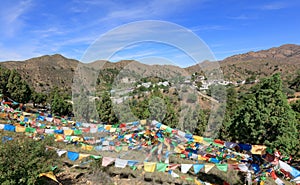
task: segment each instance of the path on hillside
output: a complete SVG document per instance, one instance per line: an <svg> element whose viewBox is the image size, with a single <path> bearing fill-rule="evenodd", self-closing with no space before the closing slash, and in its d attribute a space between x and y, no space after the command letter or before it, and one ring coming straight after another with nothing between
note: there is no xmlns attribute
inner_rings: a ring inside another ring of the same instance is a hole
<svg viewBox="0 0 300 185"><path fill-rule="evenodd" d="M215 99L214 98L204 94L198 91L194 85L189 86L196 91L199 95L206 98L211 101L215 103L219 103L219 101Z"/></svg>

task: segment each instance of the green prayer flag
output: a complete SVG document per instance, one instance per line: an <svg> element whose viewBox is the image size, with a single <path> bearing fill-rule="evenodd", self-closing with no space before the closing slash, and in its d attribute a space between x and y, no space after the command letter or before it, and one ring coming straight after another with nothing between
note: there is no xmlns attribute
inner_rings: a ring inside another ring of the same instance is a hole
<svg viewBox="0 0 300 185"><path fill-rule="evenodd" d="M102 157L103 156L94 155L90 155L90 157L97 160L97 159L101 159Z"/></svg>
<svg viewBox="0 0 300 185"><path fill-rule="evenodd" d="M132 170L136 170L138 168L136 166L132 166L130 167Z"/></svg>
<svg viewBox="0 0 300 185"><path fill-rule="evenodd" d="M160 172L165 172L168 165L169 164L163 163L157 163L156 166L156 170Z"/></svg>
<svg viewBox="0 0 300 185"><path fill-rule="evenodd" d="M173 146L177 146L179 144L177 142L173 141L171 142Z"/></svg>
<svg viewBox="0 0 300 185"><path fill-rule="evenodd" d="M36 130L36 128L28 127L26 127L25 130L25 132L34 133Z"/></svg>
<svg viewBox="0 0 300 185"><path fill-rule="evenodd" d="M215 157L220 161L223 160L223 157L219 156Z"/></svg>
<svg viewBox="0 0 300 185"><path fill-rule="evenodd" d="M213 141L213 139L211 138L203 138L204 141L210 143L214 142Z"/></svg>
<svg viewBox="0 0 300 185"><path fill-rule="evenodd" d="M216 167L221 171L227 172L228 166L228 164L216 164Z"/></svg>
<svg viewBox="0 0 300 185"><path fill-rule="evenodd" d="M65 136L65 139L69 141L71 141L71 139L72 141L71 136Z"/></svg>
<svg viewBox="0 0 300 185"><path fill-rule="evenodd" d="M122 150L122 146L116 146L115 149L118 153L119 152Z"/></svg>
<svg viewBox="0 0 300 185"><path fill-rule="evenodd" d="M180 155L181 158L185 158L186 157L185 154L180 154Z"/></svg>
<svg viewBox="0 0 300 185"><path fill-rule="evenodd" d="M218 147L223 147L223 145L216 143L212 142L212 145Z"/></svg>
<svg viewBox="0 0 300 185"><path fill-rule="evenodd" d="M164 142L164 138L158 138L158 141L163 142Z"/></svg>
<svg viewBox="0 0 300 185"><path fill-rule="evenodd" d="M190 177L186 177L188 178L185 178L185 180L190 181L194 181L194 179Z"/></svg>
<svg viewBox="0 0 300 185"><path fill-rule="evenodd" d="M53 171L58 167L56 166L51 166L50 169L51 167L51 171Z"/></svg>
<svg viewBox="0 0 300 185"><path fill-rule="evenodd" d="M172 129L173 130L171 127L167 127L165 131L168 133L172 133Z"/></svg>
<svg viewBox="0 0 300 185"><path fill-rule="evenodd" d="M82 130L76 129L74 131L74 135L81 135L82 134Z"/></svg>

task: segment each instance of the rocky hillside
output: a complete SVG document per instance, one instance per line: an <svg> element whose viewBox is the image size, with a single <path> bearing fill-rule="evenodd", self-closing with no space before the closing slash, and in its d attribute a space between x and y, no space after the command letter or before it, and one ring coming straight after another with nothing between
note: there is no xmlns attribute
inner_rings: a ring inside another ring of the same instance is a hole
<svg viewBox="0 0 300 185"><path fill-rule="evenodd" d="M272 75L272 74L280 72L284 79L288 80L294 75L296 71L300 69L300 45L287 44L279 47L275 47L267 50L263 50L255 52L252 51L244 54L235 55L218 62L223 72L225 79L232 81L243 80L254 75L259 78ZM191 73L201 70L198 64L185 69ZM207 62L200 64L206 66L212 64Z"/></svg>
<svg viewBox="0 0 300 185"><path fill-rule="evenodd" d="M286 80L292 79L296 71L300 69L300 45L287 44L269 49L255 52L250 52L243 54L235 55L218 62L224 74L225 79L233 81L244 80L249 77L254 76L258 79L278 72L282 73L283 78ZM15 61L1 62L0 65L6 68L15 69L22 75L37 92L47 92L55 86L61 87L65 90L70 91L74 73L80 61L66 58L57 54L52 56L47 55L23 61ZM103 61L97 61L92 64L94 66L103 66L103 68L110 68L119 70L124 69L129 69L144 75L145 76L156 74L160 76L168 76L181 75L185 76L197 72L201 72L202 68L209 69L217 63L211 62L204 62L199 65L194 65L184 69L176 66L166 65L150 65L142 64L136 61L128 60L124 60L119 62L114 63Z"/></svg>
<svg viewBox="0 0 300 185"><path fill-rule="evenodd" d="M73 74L78 64L78 61L72 59L68 59L60 55L56 54L51 56L47 55L23 61L12 61L4 62L0 63L0 65L6 68L11 69L15 69L21 74L22 78L26 80L36 91L41 92L46 92L55 86L60 87L65 90L70 90L70 85L72 81Z"/></svg>
<svg viewBox="0 0 300 185"><path fill-rule="evenodd" d="M250 52L243 54L230 57L220 62L221 66L226 78L231 79L244 79L252 75L256 75L260 77L268 76L275 73L280 72L284 78L289 78L290 75L294 75L296 71L300 69L300 45L295 45L290 44L282 46L256 52Z"/></svg>

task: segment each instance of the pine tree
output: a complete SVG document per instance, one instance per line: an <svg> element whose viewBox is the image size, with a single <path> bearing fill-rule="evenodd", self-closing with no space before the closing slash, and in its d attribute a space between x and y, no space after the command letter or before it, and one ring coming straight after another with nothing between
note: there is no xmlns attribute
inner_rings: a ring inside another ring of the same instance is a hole
<svg viewBox="0 0 300 185"><path fill-rule="evenodd" d="M31 96L31 92L32 92L29 86L26 82L22 80L20 75L18 74L16 70L12 70L10 73L6 87L7 95L8 96L9 96L16 101L22 103L26 103L30 100Z"/></svg>
<svg viewBox="0 0 300 185"><path fill-rule="evenodd" d="M271 77L264 79L258 84L252 88L249 95L232 119L232 123L229 128L228 132L230 132L233 139L242 142L254 144L264 144L273 148L277 148L285 153L294 155L297 151L297 146L299 146L299 133L297 129L297 123L294 112L289 105L285 96L282 90L282 82L279 74L276 74Z"/></svg>
<svg viewBox="0 0 300 185"><path fill-rule="evenodd" d="M103 94L101 96L99 101L97 101L97 110L99 117L100 121L110 123L116 123L118 120L114 112L112 103L110 97L109 93L107 91L103 91Z"/></svg>
<svg viewBox="0 0 300 185"><path fill-rule="evenodd" d="M219 138L225 140L230 141L231 139L230 134L228 131L230 125L232 120L231 119L235 113L238 107L237 94L237 93L234 87L230 87L226 89L227 93L227 98L226 105L226 109L222 125L221 129L219 131Z"/></svg>
<svg viewBox="0 0 300 185"><path fill-rule="evenodd" d="M56 91L53 96L53 98L51 102L51 109L52 113L55 113L59 115L69 115L67 114L71 113L72 107L72 105L64 100L64 98L60 95L58 91Z"/></svg>

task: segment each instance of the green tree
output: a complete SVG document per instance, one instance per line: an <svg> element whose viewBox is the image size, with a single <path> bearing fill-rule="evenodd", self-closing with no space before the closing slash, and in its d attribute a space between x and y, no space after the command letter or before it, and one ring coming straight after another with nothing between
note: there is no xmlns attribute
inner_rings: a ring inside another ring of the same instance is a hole
<svg viewBox="0 0 300 185"><path fill-rule="evenodd" d="M118 120L113 109L112 101L111 101L109 93L107 91L103 91L102 95L100 97L99 101L97 101L96 105L98 114L99 116L100 121L110 123L116 123Z"/></svg>
<svg viewBox="0 0 300 185"><path fill-rule="evenodd" d="M9 75L8 81L6 87L7 96L11 97L14 100L21 103L27 103L31 98L31 94L32 92L29 86L21 77L17 72L16 70L12 70Z"/></svg>
<svg viewBox="0 0 300 185"><path fill-rule="evenodd" d="M279 74L276 74L271 77L264 79L258 84L251 89L250 94L246 100L244 100L243 104L232 118L232 123L229 128L228 132L230 132L233 139L242 142L256 144L264 144L273 148L280 148L280 150L286 154L290 154L295 155L299 146L299 133L297 129L297 123L294 112L288 104L286 97L282 91L282 82Z"/></svg>
<svg viewBox="0 0 300 185"><path fill-rule="evenodd" d="M297 102L293 102L290 104L292 109L295 111L296 116L298 123L298 130L300 130L300 100L295 101Z"/></svg>
<svg viewBox="0 0 300 185"><path fill-rule="evenodd" d="M73 99L72 97L73 103L73 110L76 120L84 122L88 122L91 120L97 120L97 115L96 106L92 98L90 98L89 94L91 93L84 91L83 87L80 91L80 94L73 94Z"/></svg>
<svg viewBox="0 0 300 185"><path fill-rule="evenodd" d="M234 115L237 110L239 105L237 104L239 103L237 98L238 98L237 92L236 91L234 87L230 87L226 89L227 93L226 109L223 121L222 126L219 131L219 138L221 139L231 141L230 134L228 131L231 124L231 119Z"/></svg>
<svg viewBox="0 0 300 185"><path fill-rule="evenodd" d="M33 92L31 98L32 102L33 100L33 105L35 108L36 104L44 104L46 102L47 98L47 96L45 94L36 92Z"/></svg>
<svg viewBox="0 0 300 185"><path fill-rule="evenodd" d="M226 87L224 85L216 84L212 84L214 85L210 85L208 91L207 89L207 94L217 100L222 103L222 102L226 102Z"/></svg>
<svg viewBox="0 0 300 185"><path fill-rule="evenodd" d="M57 90L54 94L53 98L51 102L51 109L52 113L54 113L60 115L67 115L71 113L72 111L72 107L71 103L67 102L60 94Z"/></svg>
<svg viewBox="0 0 300 185"><path fill-rule="evenodd" d="M293 89L297 91L300 91L300 70L298 70L296 74L296 76L289 84L291 89Z"/></svg>
<svg viewBox="0 0 300 185"><path fill-rule="evenodd" d="M0 184L5 185L29 185L40 184L38 177L40 173L49 172L52 165L59 165L60 161L57 154L54 150L45 150L47 143L52 142L48 139L38 142L28 138L23 138L21 139L15 138L11 141L8 141L0 145L0 180Z"/></svg>
<svg viewBox="0 0 300 185"><path fill-rule="evenodd" d="M201 109L199 105L198 105L194 107L188 107L183 119L184 128L183 129L195 134L199 135L203 135L204 131L206 130L207 122L207 117L203 110Z"/></svg>
<svg viewBox="0 0 300 185"><path fill-rule="evenodd" d="M8 95L7 92L7 85L8 79L10 76L10 70L0 67L0 93L3 94Z"/></svg>
<svg viewBox="0 0 300 185"><path fill-rule="evenodd" d="M198 96L192 93L189 93L187 97L187 101L186 99L187 103L195 103L196 102L198 97L196 97Z"/></svg>

